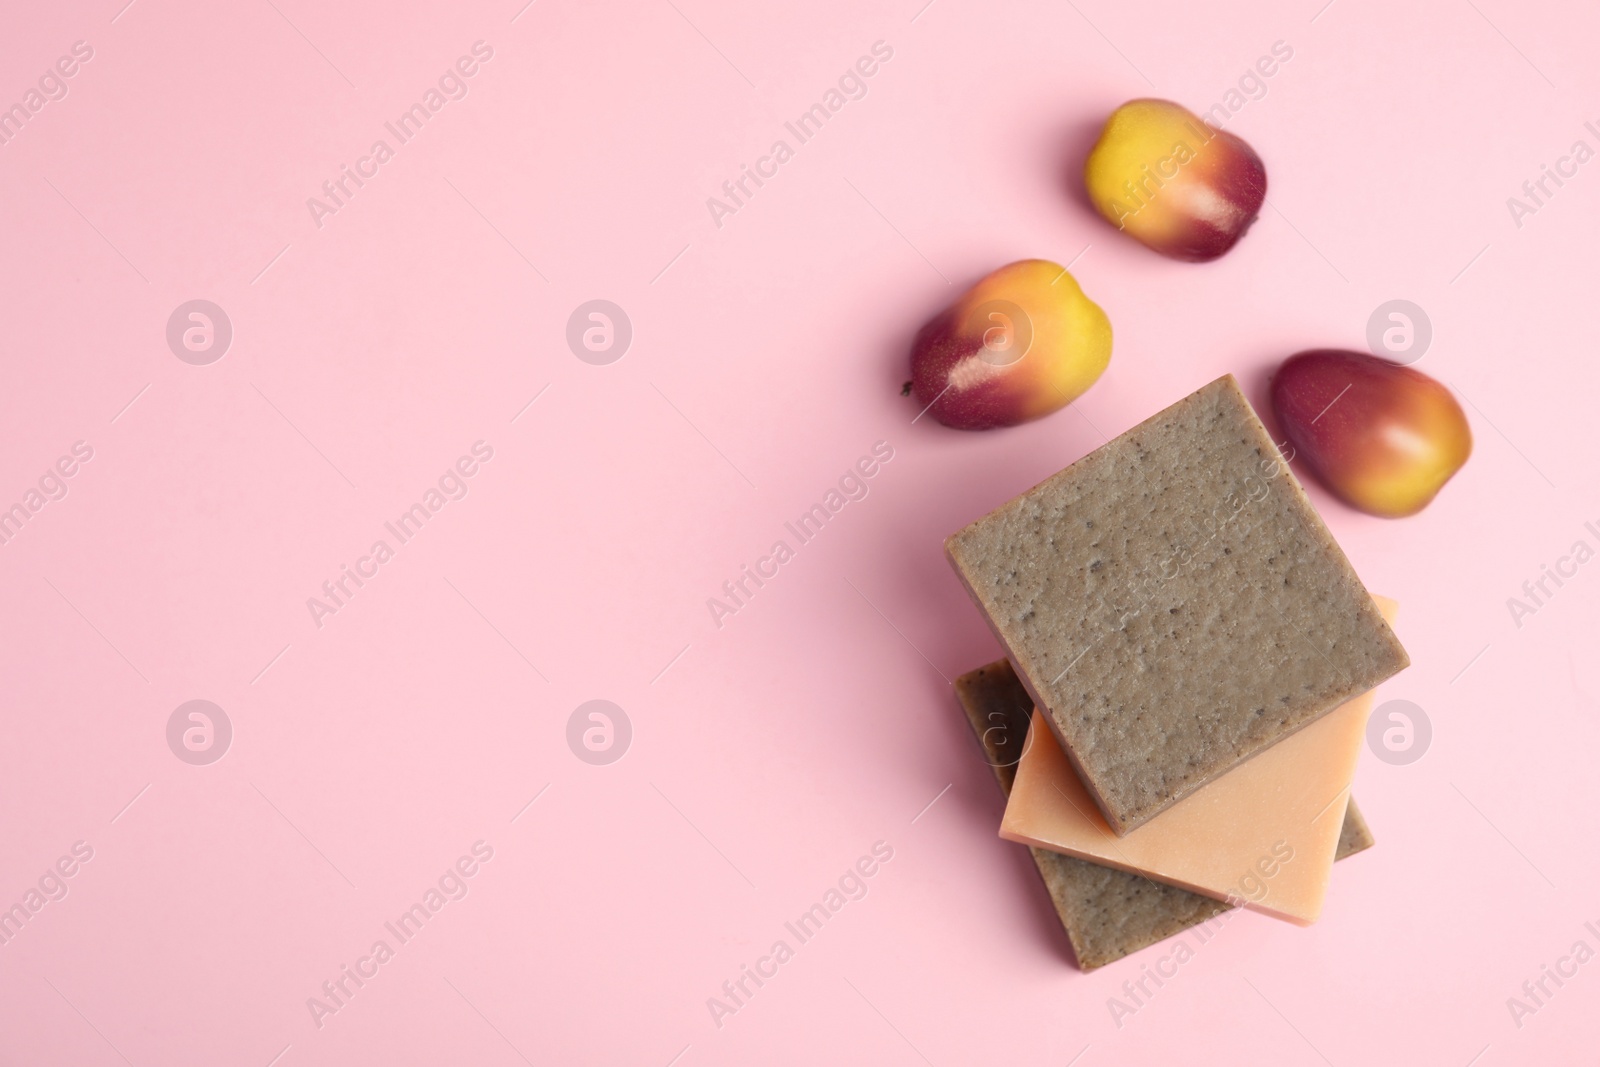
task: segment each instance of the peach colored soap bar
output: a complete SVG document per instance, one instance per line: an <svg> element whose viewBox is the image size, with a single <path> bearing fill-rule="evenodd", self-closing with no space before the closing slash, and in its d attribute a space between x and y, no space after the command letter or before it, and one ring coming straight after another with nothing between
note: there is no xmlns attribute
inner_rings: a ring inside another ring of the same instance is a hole
<svg viewBox="0 0 1600 1067"><path fill-rule="evenodd" d="M1002 838L1088 859L1304 925L1315 921L1321 912L1372 699L1369 690L1205 786L1124 836L1114 835L1037 710L1002 823ZM1396 607L1392 601L1374 597L1386 620L1392 623Z"/></svg>

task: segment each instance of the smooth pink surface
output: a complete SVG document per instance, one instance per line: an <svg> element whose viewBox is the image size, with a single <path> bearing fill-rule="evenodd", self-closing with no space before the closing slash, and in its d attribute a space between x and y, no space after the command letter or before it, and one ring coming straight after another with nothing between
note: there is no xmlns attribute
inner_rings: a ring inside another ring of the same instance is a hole
<svg viewBox="0 0 1600 1067"><path fill-rule="evenodd" d="M709 3L704 0L329 6L298 0L112 0L16 8L0 36L0 100L16 100L79 39L95 54L0 152L7 225L0 274L6 341L0 499L8 507L80 439L95 455L0 553L6 741L0 749L0 907L18 900L78 840L94 855L0 952L0 1062L22 1064L1014 1063L1234 1063L1565 1063L1592 1045L1600 962L1587 962L1518 1026L1506 1002L1596 928L1600 563L1588 563L1519 627L1506 602L1600 523L1593 315L1600 163L1590 162L1518 227L1505 201L1591 132L1600 14L1582 4L1162 3ZM1467 397L1477 454L1422 516L1382 522L1311 492L1368 584L1400 599L1413 667L1378 694L1423 706L1435 733L1423 760L1393 767L1365 752L1355 790L1380 845L1336 869L1325 918L1311 930L1240 915L1131 1016L1107 1006L1165 947L1085 976L1074 968L1025 852L995 837L1002 803L946 682L998 652L941 555L942 537L1211 378L1232 370L1259 402L1275 361L1306 346L1362 347L1370 311L1400 296L1427 309L1436 338L1419 365ZM1118 331L1111 369L1076 408L1016 430L965 436L924 420L900 393L909 338L960 286L1027 255L1066 261ZM1207 109L1281 39L1295 54L1228 124L1268 161L1271 206L1233 253L1208 267L1169 262L1113 232L1083 204L1074 174L1102 116L1126 98L1157 94ZM881 439L895 451L869 487L719 629L705 605ZM320 630L305 604L480 439L495 457ZM321 229L305 204L480 39L494 58ZM720 229L705 204L880 39L894 57ZM494 857L320 1029L306 1005L480 839ZM706 1006L880 840L894 857L720 1029ZM163 336L172 309L201 297L226 309L236 337L219 363L180 363ZM635 335L622 361L593 367L567 350L567 316L596 297L624 307ZM626 709L633 747L609 767L581 763L565 741L572 709L600 697ZM223 760L191 767L167 748L167 717L193 698L220 704L235 730Z"/></svg>

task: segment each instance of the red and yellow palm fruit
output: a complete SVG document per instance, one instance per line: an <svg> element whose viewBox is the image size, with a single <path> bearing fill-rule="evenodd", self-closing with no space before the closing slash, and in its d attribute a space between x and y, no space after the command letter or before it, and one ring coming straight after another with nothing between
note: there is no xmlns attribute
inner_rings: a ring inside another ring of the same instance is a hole
<svg viewBox="0 0 1600 1067"><path fill-rule="evenodd" d="M1356 351L1316 350L1296 354L1279 367L1271 386L1271 403L1291 446L1335 495L1359 510L1382 517L1404 517L1422 510L1469 458L1472 448L1471 430L1462 409L1446 386L1414 369Z"/></svg>
<svg viewBox="0 0 1600 1067"><path fill-rule="evenodd" d="M958 429L987 429L1014 425L1042 417L1067 405L1093 386L1109 362L1112 343L1111 324L1102 309L1089 299L1065 268L1047 260L1024 260L1002 267L979 281L954 305L925 325L915 338L911 354L912 386L916 400L940 422Z"/></svg>
<svg viewBox="0 0 1600 1067"><path fill-rule="evenodd" d="M1175 102L1138 98L1113 111L1085 164L1085 183L1091 203L1114 225L1162 255L1186 261L1210 261L1229 251L1256 219L1266 194L1266 172L1261 158L1243 139L1215 128Z"/></svg>

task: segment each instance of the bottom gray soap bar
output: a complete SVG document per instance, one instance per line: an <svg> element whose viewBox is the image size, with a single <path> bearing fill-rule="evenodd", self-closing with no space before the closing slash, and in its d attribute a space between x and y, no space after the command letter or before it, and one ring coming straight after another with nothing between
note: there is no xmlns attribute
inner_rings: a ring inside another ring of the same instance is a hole
<svg viewBox="0 0 1600 1067"><path fill-rule="evenodd" d="M1082 970L1093 970L1229 911L1230 905L1133 874L1042 849L1029 848ZM960 676L954 683L957 695L1003 791L1010 792L1016 766L1025 744L1033 703L1008 660L1003 659ZM1335 859L1341 859L1372 846L1375 841L1352 797L1348 805Z"/></svg>

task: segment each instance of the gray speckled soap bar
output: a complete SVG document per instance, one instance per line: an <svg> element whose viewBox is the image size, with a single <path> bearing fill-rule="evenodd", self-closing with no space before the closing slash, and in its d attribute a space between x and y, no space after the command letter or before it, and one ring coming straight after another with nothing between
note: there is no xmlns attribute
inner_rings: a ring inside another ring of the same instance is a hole
<svg viewBox="0 0 1600 1067"><path fill-rule="evenodd" d="M1225 375L947 539L948 556L1113 829L1124 834L1208 782L1405 667L1408 658L1230 375Z"/></svg>
<svg viewBox="0 0 1600 1067"><path fill-rule="evenodd" d="M1227 904L1134 874L1037 848L1029 848L1082 970L1091 971L1230 910ZM1001 660L958 677L954 684L957 696L1003 791L1009 793L1017 760L1022 756L1033 702L1007 661ZM1336 860L1372 846L1374 840L1353 799L1348 804Z"/></svg>

